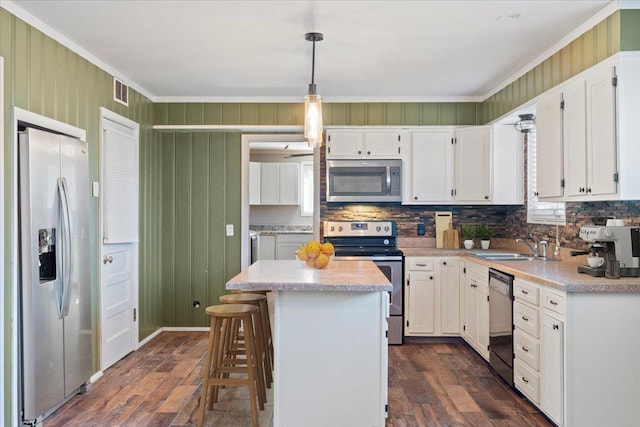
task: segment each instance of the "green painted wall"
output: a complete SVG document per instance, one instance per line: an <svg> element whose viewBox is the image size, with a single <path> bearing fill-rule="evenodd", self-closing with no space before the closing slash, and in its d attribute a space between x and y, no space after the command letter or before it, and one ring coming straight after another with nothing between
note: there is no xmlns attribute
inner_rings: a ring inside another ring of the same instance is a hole
<svg viewBox="0 0 640 427"><path fill-rule="evenodd" d="M99 121L99 107L105 107L141 124L140 142L141 164L141 192L140 295L140 335L142 339L160 326L159 249L160 216L158 209L160 151L153 140L153 103L135 91L130 92L130 103L128 108L112 101L112 76L97 67L6 11L0 8L0 54L5 60L4 96L5 128L4 141L5 195L11 194L13 168L11 162L13 154L13 107L16 106L87 130L91 180L98 181ZM9 325L12 314L10 304L12 298L11 279L12 272L11 231L10 226L14 207L5 199L5 212L4 237L2 255L5 263L4 294L5 305L2 309L5 325ZM98 369L98 291L97 287L98 261L92 264L92 306L94 325L94 367ZM90 199L90 257L98 259L97 199ZM7 329L2 336L6 350L2 377L6 400L10 395L10 377L11 365L10 334ZM0 417L0 424L10 425L9 411ZM10 408L11 401L5 400L6 408Z"/></svg>
<svg viewBox="0 0 640 427"><path fill-rule="evenodd" d="M408 126L429 125L480 125L483 116L481 103L324 103L323 105L323 117L325 125L404 125ZM304 103L155 103L154 125L302 125L304 121Z"/></svg>
<svg viewBox="0 0 640 427"><path fill-rule="evenodd" d="M162 192L161 209L163 221L161 252L162 256L162 326L208 326L204 310L207 306L219 303L219 297L225 293L225 282L240 271L241 161L241 135L237 133L209 132L158 132L156 138L162 154ZM225 237L225 224L233 224L236 231L234 237ZM192 307L195 300L200 302L200 308Z"/></svg>

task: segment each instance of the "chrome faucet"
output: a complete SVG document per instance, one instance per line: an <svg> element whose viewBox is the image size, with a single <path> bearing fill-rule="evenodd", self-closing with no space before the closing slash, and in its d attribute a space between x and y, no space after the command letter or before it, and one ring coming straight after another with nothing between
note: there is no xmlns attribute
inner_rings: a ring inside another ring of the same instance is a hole
<svg viewBox="0 0 640 427"><path fill-rule="evenodd" d="M538 250L538 246L539 242L532 233L530 233L526 236L534 242L532 246L527 240L519 238L515 239L516 243L522 243L529 247L534 257L538 257L539 255ZM544 256L546 256L546 251L543 252L545 252ZM546 241L545 244L546 246Z"/></svg>

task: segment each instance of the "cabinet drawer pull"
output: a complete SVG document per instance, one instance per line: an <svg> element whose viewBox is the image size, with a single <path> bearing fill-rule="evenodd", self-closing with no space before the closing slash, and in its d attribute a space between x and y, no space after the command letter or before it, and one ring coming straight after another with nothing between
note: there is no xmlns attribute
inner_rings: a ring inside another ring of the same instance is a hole
<svg viewBox="0 0 640 427"><path fill-rule="evenodd" d="M526 295L530 294L529 293L529 292L523 289L522 288L521 292Z"/></svg>
<svg viewBox="0 0 640 427"><path fill-rule="evenodd" d="M524 321L528 322L529 320L527 317L523 316L521 316Z"/></svg>
<svg viewBox="0 0 640 427"><path fill-rule="evenodd" d="M426 264L424 263L417 263L414 265L421 267L426 267Z"/></svg>
<svg viewBox="0 0 640 427"><path fill-rule="evenodd" d="M549 303L553 305L557 305L559 304L555 301L550 299L549 302Z"/></svg>
<svg viewBox="0 0 640 427"><path fill-rule="evenodd" d="M522 379L525 383L529 383L529 382L525 377L521 377Z"/></svg>
<svg viewBox="0 0 640 427"><path fill-rule="evenodd" d="M524 352L529 352L529 350L524 346L521 347Z"/></svg>
<svg viewBox="0 0 640 427"><path fill-rule="evenodd" d="M559 329L559 325L557 324L553 324L553 328L554 330L558 330Z"/></svg>

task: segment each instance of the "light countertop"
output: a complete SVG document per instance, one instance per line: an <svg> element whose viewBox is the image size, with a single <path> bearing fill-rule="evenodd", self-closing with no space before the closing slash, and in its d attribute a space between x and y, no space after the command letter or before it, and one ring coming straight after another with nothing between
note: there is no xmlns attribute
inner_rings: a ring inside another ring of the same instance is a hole
<svg viewBox="0 0 640 427"><path fill-rule="evenodd" d="M640 293L640 277L622 277L618 279L610 279L602 277L595 277L577 272L577 267L581 264L585 264L585 256L572 257L562 260L504 261L487 260L473 255L473 252L492 252L479 250L420 248L413 247L411 248L401 248L405 256L416 256L437 257L458 256L489 267L494 268L519 278L533 281L537 283L570 293ZM495 249L495 252L504 252L506 249Z"/></svg>
<svg viewBox="0 0 640 427"><path fill-rule="evenodd" d="M325 269L312 269L305 266L302 262L294 260L261 260L253 264L226 283L226 290L272 290L295 291L330 291L361 292L392 291L392 286L386 277L372 261L348 261L332 260Z"/></svg>

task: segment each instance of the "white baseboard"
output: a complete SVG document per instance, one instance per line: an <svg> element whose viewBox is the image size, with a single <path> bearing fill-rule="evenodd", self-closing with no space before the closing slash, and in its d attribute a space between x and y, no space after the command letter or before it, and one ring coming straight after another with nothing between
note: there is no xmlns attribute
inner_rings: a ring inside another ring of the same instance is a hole
<svg viewBox="0 0 640 427"><path fill-rule="evenodd" d="M136 347L136 350L143 346L149 342L157 336L162 332L164 328L159 328L154 332L141 341L140 341Z"/></svg>
<svg viewBox="0 0 640 427"><path fill-rule="evenodd" d="M89 382L92 384L96 382L97 380L103 376L103 372L104 371L100 370L99 371L95 373L90 377Z"/></svg>

